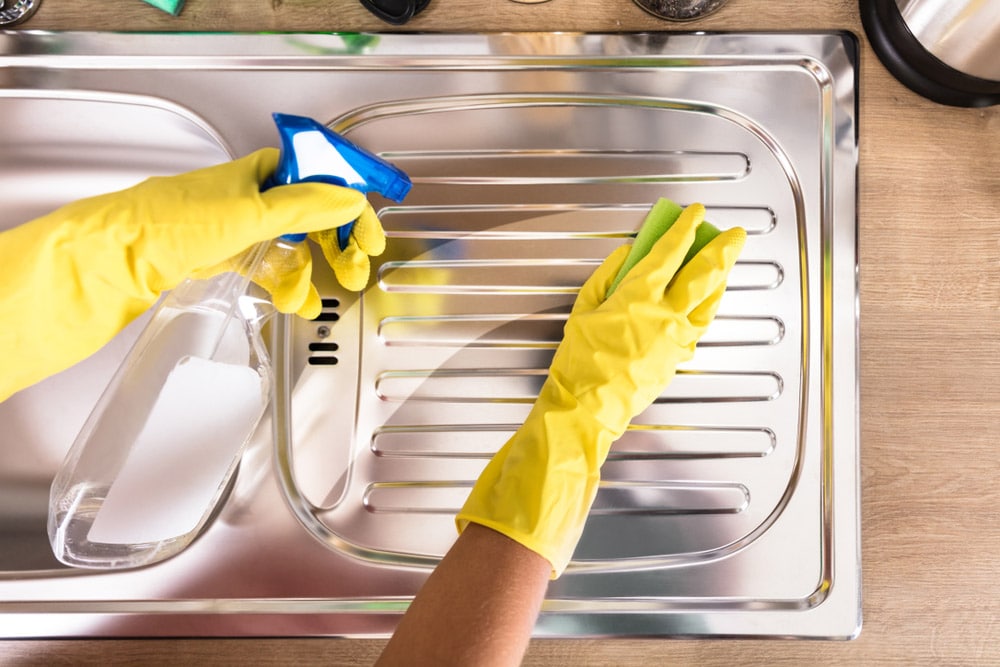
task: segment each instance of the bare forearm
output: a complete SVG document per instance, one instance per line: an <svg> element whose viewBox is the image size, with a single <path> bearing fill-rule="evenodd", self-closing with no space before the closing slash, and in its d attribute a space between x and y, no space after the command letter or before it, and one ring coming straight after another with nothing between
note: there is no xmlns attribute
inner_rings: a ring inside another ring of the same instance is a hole
<svg viewBox="0 0 1000 667"><path fill-rule="evenodd" d="M380 659L378 665L454 664L459 665L518 665L523 658L547 585L552 566L542 557L503 535L477 524L470 524L432 574L414 600Z"/></svg>

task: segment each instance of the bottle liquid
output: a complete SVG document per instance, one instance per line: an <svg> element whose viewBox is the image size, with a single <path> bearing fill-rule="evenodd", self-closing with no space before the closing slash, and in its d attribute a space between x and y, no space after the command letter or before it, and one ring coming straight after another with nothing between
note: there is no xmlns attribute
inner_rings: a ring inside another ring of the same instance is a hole
<svg viewBox="0 0 1000 667"><path fill-rule="evenodd" d="M204 280L189 278L165 297L84 424L51 487L47 532L55 555L64 564L85 568L120 569L152 564L183 551L203 529L225 497L243 451L270 401L273 389L271 364L261 328L274 312L273 305L250 288L257 271L293 270L309 257L304 235L287 235L273 241L260 243L241 255L239 269ZM280 164L263 188L305 181L320 181L377 193L400 202L412 185L405 173L308 118L274 113L282 143ZM349 231L340 238L344 247Z"/></svg>

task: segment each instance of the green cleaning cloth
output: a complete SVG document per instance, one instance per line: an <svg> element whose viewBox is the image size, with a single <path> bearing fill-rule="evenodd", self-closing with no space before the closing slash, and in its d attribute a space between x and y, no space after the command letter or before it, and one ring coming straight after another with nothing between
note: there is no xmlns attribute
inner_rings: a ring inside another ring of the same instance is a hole
<svg viewBox="0 0 1000 667"><path fill-rule="evenodd" d="M647 215L633 242L632 247L623 264L608 290L607 296L611 295L624 277L650 250L655 243L678 219L684 208L669 199L660 198ZM696 237L683 262L682 267L708 243L720 233L719 229L707 222L702 222L696 230Z"/></svg>
<svg viewBox="0 0 1000 667"><path fill-rule="evenodd" d="M176 16L181 12L184 4L184 0L143 0L157 8Z"/></svg>

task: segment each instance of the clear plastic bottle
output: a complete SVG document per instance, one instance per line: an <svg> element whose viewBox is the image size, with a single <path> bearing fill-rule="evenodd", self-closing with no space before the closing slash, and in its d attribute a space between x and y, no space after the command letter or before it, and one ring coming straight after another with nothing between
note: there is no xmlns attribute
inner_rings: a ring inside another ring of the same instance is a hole
<svg viewBox="0 0 1000 667"><path fill-rule="evenodd" d="M118 569L152 564L180 552L198 536L222 501L245 448L269 402L273 388L271 364L261 329L275 309L264 292L251 285L255 277L296 271L310 258L304 235L291 235L255 246L242 254L230 271L205 280L188 279L164 298L82 428L51 488L47 530L55 556L65 564L87 568ZM264 188L304 181L319 181L380 193L399 202L409 191L411 182L406 174L308 118L275 113L283 150L278 168Z"/></svg>
<svg viewBox="0 0 1000 667"><path fill-rule="evenodd" d="M260 244L246 253L240 272L228 272L206 280L187 280L164 298L85 424L51 488L49 534L57 559L77 567L114 568L134 567L162 560L184 549L196 537L224 495L244 449L272 397L272 365L260 330L275 310L268 299L254 295L249 283L257 271L272 270L275 262L292 271L309 251L305 243L280 240Z"/></svg>

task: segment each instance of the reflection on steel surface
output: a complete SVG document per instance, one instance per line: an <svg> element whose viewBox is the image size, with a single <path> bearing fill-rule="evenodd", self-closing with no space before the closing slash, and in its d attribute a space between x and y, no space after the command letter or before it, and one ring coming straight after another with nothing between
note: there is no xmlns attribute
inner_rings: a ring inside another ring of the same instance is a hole
<svg viewBox="0 0 1000 667"><path fill-rule="evenodd" d="M42 0L14 0L12 3L0 2L0 26L12 26L23 22L29 19L38 9Z"/></svg>
<svg viewBox="0 0 1000 667"><path fill-rule="evenodd" d="M45 489L71 439L45 425L51 407L83 415L129 340L126 333L99 359L0 405L7 452L37 450L32 463L0 473L0 493L13 499L0 514L0 541L22 547L22 557L0 556L0 615L6 635L376 635L390 633L408 600L455 538L452 516L486 462L524 418L544 376L576 292L600 260L634 233L655 198L704 202L716 226L744 225L750 236L713 327L667 391L633 423L611 452L590 520L567 575L550 585L538 635L757 635L850 637L859 630L857 371L855 42L847 35L383 35L367 54L338 51L338 35L96 35L0 34L0 106L37 122L0 130L4 154L18 146L23 162L0 167L0 194L23 221L40 209L150 173L170 173L274 144L269 113L278 110L312 116L409 171L415 187L403 205L376 200L390 242L362 296L342 291L324 267L316 275L325 310L316 321L284 319L272 331L281 396L246 456L228 504L212 527L183 554L145 570L98 576L56 568L29 536L44 529ZM113 128L131 137L115 148L114 130L95 133L121 159L88 158L71 126L48 121L75 98L78 111L114 102ZM35 195L6 184L33 183Z"/></svg>

